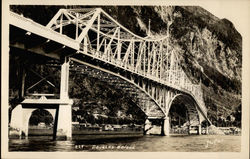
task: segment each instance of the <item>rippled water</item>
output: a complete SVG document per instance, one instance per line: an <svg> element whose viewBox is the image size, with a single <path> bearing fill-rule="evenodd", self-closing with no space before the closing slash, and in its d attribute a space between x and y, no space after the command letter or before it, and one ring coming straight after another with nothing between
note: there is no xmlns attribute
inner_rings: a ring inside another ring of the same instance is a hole
<svg viewBox="0 0 250 159"><path fill-rule="evenodd" d="M86 141L79 140L65 141L53 141L45 137L35 137L27 139L9 139L9 151L135 151L140 152L144 151L153 152L159 151L180 152L192 152L196 151L201 152L240 152L241 138L240 136L230 136L208 135L195 135L193 136L173 135L171 136L145 136L138 138L107 139Z"/></svg>

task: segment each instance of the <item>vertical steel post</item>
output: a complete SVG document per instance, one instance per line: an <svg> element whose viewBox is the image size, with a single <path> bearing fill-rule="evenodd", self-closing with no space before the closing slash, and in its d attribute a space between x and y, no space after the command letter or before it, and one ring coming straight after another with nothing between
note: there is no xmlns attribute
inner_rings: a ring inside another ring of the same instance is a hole
<svg viewBox="0 0 250 159"><path fill-rule="evenodd" d="M63 18L63 14L61 14L60 19L60 34L62 34L62 24Z"/></svg>
<svg viewBox="0 0 250 159"><path fill-rule="evenodd" d="M117 54L117 58L120 64L121 58L121 48L120 35L120 26L118 29L118 44L117 45L118 49L116 50L118 50Z"/></svg>
<svg viewBox="0 0 250 159"><path fill-rule="evenodd" d="M78 38L78 28L79 30L78 25L78 19L79 15L80 14L76 13L76 27L75 40Z"/></svg>
<svg viewBox="0 0 250 159"><path fill-rule="evenodd" d="M100 43L100 14L98 16L97 25L98 29L97 27L97 51L98 51Z"/></svg>

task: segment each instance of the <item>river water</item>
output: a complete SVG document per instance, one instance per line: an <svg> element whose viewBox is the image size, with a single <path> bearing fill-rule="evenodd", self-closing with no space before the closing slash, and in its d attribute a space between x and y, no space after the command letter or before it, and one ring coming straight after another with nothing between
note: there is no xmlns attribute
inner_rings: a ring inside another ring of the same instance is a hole
<svg viewBox="0 0 250 159"><path fill-rule="evenodd" d="M91 151L124 151L147 152L155 152L159 151L164 152L164 151L169 152L240 152L241 140L241 136L230 136L208 135L195 135L191 136L183 135L161 136L153 136L147 135L142 137L136 138L107 139L93 140L88 141L86 140L59 141L53 141L47 137L34 137L27 139L9 139L9 151L43 151L47 152L56 151L62 152Z"/></svg>

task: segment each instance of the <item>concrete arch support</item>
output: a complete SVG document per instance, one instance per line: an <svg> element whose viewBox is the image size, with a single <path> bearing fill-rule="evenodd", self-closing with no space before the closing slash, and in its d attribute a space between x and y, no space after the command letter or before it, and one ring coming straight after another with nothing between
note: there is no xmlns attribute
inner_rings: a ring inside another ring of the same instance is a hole
<svg viewBox="0 0 250 159"><path fill-rule="evenodd" d="M15 130L18 131L18 135L21 136L22 131L23 127L23 112L22 105L20 104L18 105L12 110L11 117L10 127Z"/></svg>
<svg viewBox="0 0 250 159"><path fill-rule="evenodd" d="M162 131L162 135L167 136L171 135L170 134L170 119L171 118L167 117L163 120Z"/></svg>
<svg viewBox="0 0 250 159"><path fill-rule="evenodd" d="M188 118L189 126L188 125L189 129L188 132L190 133L192 130L192 134L195 129L196 129L198 134L200 135L202 132L201 125L202 121L206 120L199 108L199 107L194 99L190 96L182 94L178 94L173 92L169 92L169 98L170 100L168 104L168 108L166 112L167 117L170 117L169 114L172 105L180 103L184 104L186 108ZM168 132L165 126L170 123L164 123L167 121L164 121L163 130L164 128L164 134L167 134Z"/></svg>
<svg viewBox="0 0 250 159"><path fill-rule="evenodd" d="M15 129L19 131L19 135L22 136L28 137L29 121L32 114L35 110L40 109L35 107L33 108L23 108L21 104L18 105L14 108L16 109L13 109L11 117L11 120L10 127ZM49 112L52 116L55 121L56 109L43 109Z"/></svg>
<svg viewBox="0 0 250 159"><path fill-rule="evenodd" d="M25 137L28 137L28 132L29 124L29 120L32 114L32 112L36 110L37 109L24 109L23 107L23 118L22 116L23 121L22 126L23 126L22 131L23 132Z"/></svg>

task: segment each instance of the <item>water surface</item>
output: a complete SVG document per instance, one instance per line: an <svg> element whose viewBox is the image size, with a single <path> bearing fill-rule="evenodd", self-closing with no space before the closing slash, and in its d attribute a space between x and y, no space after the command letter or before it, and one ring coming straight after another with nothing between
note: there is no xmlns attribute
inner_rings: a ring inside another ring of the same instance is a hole
<svg viewBox="0 0 250 159"><path fill-rule="evenodd" d="M58 151L62 152L69 151L67 152L88 151L125 151L148 152L165 152L163 151L170 152L240 152L241 140L241 136L235 136L213 135L195 135L191 136L183 135L159 136L152 136L146 135L146 136L134 138L107 139L89 140L77 140L75 139L71 141L52 141L50 137L41 136L37 137L31 137L28 139L9 139L9 151L39 151L44 152L49 151Z"/></svg>

